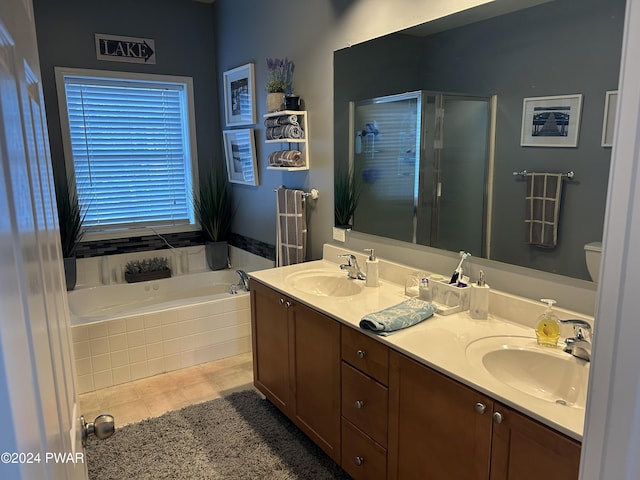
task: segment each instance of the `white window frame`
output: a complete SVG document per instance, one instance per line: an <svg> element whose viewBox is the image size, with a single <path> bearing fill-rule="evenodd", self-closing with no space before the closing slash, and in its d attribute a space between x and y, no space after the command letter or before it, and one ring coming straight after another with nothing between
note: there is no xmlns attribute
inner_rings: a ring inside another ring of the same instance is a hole
<svg viewBox="0 0 640 480"><path fill-rule="evenodd" d="M193 79L190 77L140 73L59 67L55 67L55 76L66 173L68 177L75 178L67 104L65 84L65 77L70 76L120 80L126 81L164 84L184 84L186 101L186 112L191 175L191 189L199 184L196 135L195 130L195 105L193 91ZM201 230L195 218L191 218L189 223L170 225L163 223L147 224L138 226L129 224L99 227L89 227L84 237L86 241L124 238L134 236L143 236L161 233L175 233Z"/></svg>

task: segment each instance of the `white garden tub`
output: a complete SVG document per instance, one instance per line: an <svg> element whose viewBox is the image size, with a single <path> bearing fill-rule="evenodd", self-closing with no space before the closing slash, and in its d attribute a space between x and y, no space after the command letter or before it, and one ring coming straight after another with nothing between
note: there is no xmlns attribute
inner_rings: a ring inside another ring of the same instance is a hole
<svg viewBox="0 0 640 480"><path fill-rule="evenodd" d="M250 304L248 291L239 290L237 294L229 293L231 285L239 283L239 277L234 269L190 274L159 280L128 284L119 284L77 289L68 293L75 361L80 393L110 386L250 351Z"/></svg>
<svg viewBox="0 0 640 480"><path fill-rule="evenodd" d="M231 298L230 285L239 283L239 275L233 270L219 270L185 275L152 281L96 286L68 292L68 298L72 325L82 325L101 321L128 317L134 315L145 314L207 302ZM238 294L247 293L240 290Z"/></svg>

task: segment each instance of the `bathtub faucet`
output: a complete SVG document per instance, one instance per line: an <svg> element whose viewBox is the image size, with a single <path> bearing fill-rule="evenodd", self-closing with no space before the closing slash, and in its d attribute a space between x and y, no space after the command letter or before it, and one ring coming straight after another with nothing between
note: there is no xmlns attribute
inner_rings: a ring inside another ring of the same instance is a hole
<svg viewBox="0 0 640 480"><path fill-rule="evenodd" d="M239 283L235 285L231 285L231 289L232 293L236 293L237 289L240 288L248 292L249 290L249 277L245 271L243 270L236 270L236 272L240 278L240 282Z"/></svg>

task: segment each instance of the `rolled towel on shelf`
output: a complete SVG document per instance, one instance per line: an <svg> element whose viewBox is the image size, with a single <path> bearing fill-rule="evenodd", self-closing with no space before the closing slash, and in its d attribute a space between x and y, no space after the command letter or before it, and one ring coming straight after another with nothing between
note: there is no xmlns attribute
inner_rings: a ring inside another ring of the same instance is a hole
<svg viewBox="0 0 640 480"><path fill-rule="evenodd" d="M287 116L280 116L272 117L265 119L264 123L265 127L269 128L270 127L274 127L286 125L299 125L298 118L297 114L292 114Z"/></svg>
<svg viewBox="0 0 640 480"><path fill-rule="evenodd" d="M273 127L266 127L266 140L292 139L304 139L304 132L299 125L294 125L289 124Z"/></svg>
<svg viewBox="0 0 640 480"><path fill-rule="evenodd" d="M269 155L268 162L270 166L283 167L301 167L305 166L305 161L304 157L300 151L296 150L282 150L273 152Z"/></svg>
<svg viewBox="0 0 640 480"><path fill-rule="evenodd" d="M415 325L432 316L435 312L437 308L435 304L423 301L416 298L412 298L398 304L379 311L365 315L361 320L359 324L360 328L371 331L382 336L387 336L399 330Z"/></svg>

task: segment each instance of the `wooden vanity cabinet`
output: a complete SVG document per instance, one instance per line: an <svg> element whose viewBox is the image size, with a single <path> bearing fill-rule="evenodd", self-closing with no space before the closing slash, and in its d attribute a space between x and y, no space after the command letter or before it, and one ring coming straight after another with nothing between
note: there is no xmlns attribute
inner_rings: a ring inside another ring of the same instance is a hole
<svg viewBox="0 0 640 480"><path fill-rule="evenodd" d="M389 347L353 328L342 325L341 372L342 386L342 462L341 466L356 480L381 480L387 478L388 405L388 377Z"/></svg>
<svg viewBox="0 0 640 480"><path fill-rule="evenodd" d="M462 384L399 353L391 351L389 381L389 420L388 479L473 480L569 480L578 478L580 453L580 444Z"/></svg>
<svg viewBox="0 0 640 480"><path fill-rule="evenodd" d="M399 353L390 351L389 391L389 446L388 451L389 479L442 480L485 480L489 479L491 436L491 416L493 400Z"/></svg>
<svg viewBox="0 0 640 480"><path fill-rule="evenodd" d="M392 349L355 328L344 325L256 281L251 279L252 326L254 385L355 480L553 480L578 480L581 447L579 443L467 386Z"/></svg>
<svg viewBox="0 0 640 480"><path fill-rule="evenodd" d="M254 385L260 391L336 462L340 463L341 448L340 401L340 326L338 322L252 279L251 285Z"/></svg>
<svg viewBox="0 0 640 480"><path fill-rule="evenodd" d="M290 325L289 313L290 309L286 307L285 302L290 300L277 292L251 279L250 286L251 308L254 386L284 413L289 415L291 406L291 386L289 362L290 362L289 347L291 340L289 333Z"/></svg>
<svg viewBox="0 0 640 480"><path fill-rule="evenodd" d="M506 406L496 403L493 414L494 418L492 441L491 468L490 480L577 480L579 476L581 445L574 440L562 435Z"/></svg>

